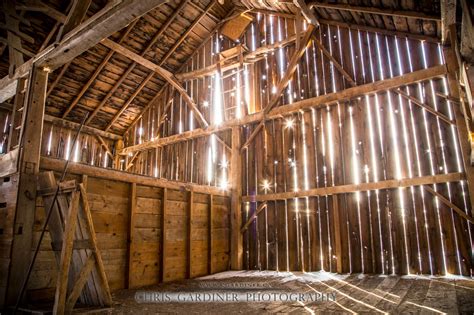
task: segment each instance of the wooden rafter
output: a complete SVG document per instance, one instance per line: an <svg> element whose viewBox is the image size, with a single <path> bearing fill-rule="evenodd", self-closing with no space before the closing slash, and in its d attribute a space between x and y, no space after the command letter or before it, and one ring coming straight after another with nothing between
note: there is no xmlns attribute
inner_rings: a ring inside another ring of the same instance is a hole
<svg viewBox="0 0 474 315"><path fill-rule="evenodd" d="M384 9L373 7L367 7L338 3L331 3L313 2L309 4L309 8L319 8L348 11L363 13L382 15L395 17L410 18L428 20L439 22L442 19L438 16L431 15L421 12Z"/></svg>
<svg viewBox="0 0 474 315"><path fill-rule="evenodd" d="M297 66L307 47L310 42L315 26L310 23L301 42L300 48L298 46L291 59L284 75L281 79L276 88L276 92L272 96L268 104L263 111L263 118L259 125L254 129L252 133L249 137L247 141L242 145L242 150L248 146L258 133L264 125L266 116L275 105L280 101L281 95L291 79L293 75L296 70Z"/></svg>
<svg viewBox="0 0 474 315"><path fill-rule="evenodd" d="M114 50L111 50L97 67L92 75L86 83L81 89L78 95L74 99L63 114L62 116L64 119L79 102L82 97L92 84L99 74L103 69L114 54ZM129 25L125 31L121 36L118 43L122 43L131 31L138 21L138 18ZM90 115L87 120L86 124L90 122L93 116L94 115Z"/></svg>
<svg viewBox="0 0 474 315"><path fill-rule="evenodd" d="M57 40L59 41L67 34L80 24L86 15L92 0L74 0L67 16L58 34Z"/></svg>
<svg viewBox="0 0 474 315"><path fill-rule="evenodd" d="M162 74L158 73L170 84L174 86L181 94L186 103L189 105L195 114L197 119L201 125L206 126L208 125L204 118L197 108L197 107L192 100L187 94L184 89L170 73L162 68L161 67L172 54L193 30L195 26L199 24L201 20L211 9L216 2L215 0L212 0L206 8L194 21L191 25L172 47L165 55L157 65L159 67L164 71L157 68ZM151 79L153 76L152 72L142 83L142 84L129 99L113 118L112 121L115 122L119 117L128 107L134 99L138 94ZM150 62L143 58L144 63ZM106 127L110 128L111 124Z"/></svg>
<svg viewBox="0 0 474 315"><path fill-rule="evenodd" d="M197 51L202 48L209 38L218 31L223 24L229 19L236 16L241 13L241 11L235 12L237 13L232 13L236 9L232 10L230 15L219 22L209 33L207 38L201 42L201 43L195 50ZM139 120L143 115L144 112L149 109L151 105L155 102L155 99L161 95L167 86L168 85L164 85L151 101L144 107L134 120L127 128L124 133L125 134L130 131L130 130ZM185 66L191 58L193 56L190 56L182 65L178 72L179 73L183 71ZM0 87L1 85L1 80L0 82Z"/></svg>
<svg viewBox="0 0 474 315"><path fill-rule="evenodd" d="M125 79L133 70L137 64L136 62L132 62L125 72L123 73L99 104L89 116L85 124L89 124L106 103L112 96ZM182 10L189 0L184 0L171 16L167 20L167 22L163 24L153 37L145 48L141 53L140 56L144 56L148 52L149 52L152 47L158 40Z"/></svg>
<svg viewBox="0 0 474 315"><path fill-rule="evenodd" d="M154 72L164 79L172 86L177 90L191 109L199 122L203 127L209 126L204 117L197 107L197 106L187 93L180 83L177 80L174 75L160 66L146 59L126 48L108 39L103 39L102 44L111 49L125 56L147 68L153 71L149 74L147 78L153 76ZM128 101L119 111L114 118L109 124L106 129L107 131L112 125L119 117L132 101ZM136 90L134 94L141 90L142 87ZM149 80L143 80L142 84L147 82ZM132 94L132 98L134 98Z"/></svg>
<svg viewBox="0 0 474 315"><path fill-rule="evenodd" d="M54 19L59 22L63 23L66 21L67 17L65 14L59 11L54 8L49 6L42 2L38 0L29 0L25 2L26 3L16 5L16 10L32 11L44 13L46 15Z"/></svg>
<svg viewBox="0 0 474 315"><path fill-rule="evenodd" d="M446 66L442 65L405 74L397 77L353 87L340 91L298 101L291 104L279 106L270 111L266 116L266 119L275 119L309 108L319 108L325 106L331 106L343 101L364 95L369 95L411 84L418 82L427 80L445 75L447 71ZM119 154L127 154L133 152L146 150L150 148L159 147L192 139L211 135L211 134L225 130L230 129L234 126L241 126L250 124L261 121L264 117L262 111L241 118L227 121L220 125L211 125L205 129L199 128L163 138L155 139L136 145L125 148Z"/></svg>
<svg viewBox="0 0 474 315"><path fill-rule="evenodd" d="M449 173L447 174L443 174L411 178L386 180L377 182L369 182L358 184L349 184L317 188L306 190L302 190L295 192L287 192L266 194L251 196L242 196L242 202L260 202L274 200L281 200L314 196L323 196L359 192L375 190L390 189L405 187L428 185L437 183L458 182L465 179L465 173Z"/></svg>

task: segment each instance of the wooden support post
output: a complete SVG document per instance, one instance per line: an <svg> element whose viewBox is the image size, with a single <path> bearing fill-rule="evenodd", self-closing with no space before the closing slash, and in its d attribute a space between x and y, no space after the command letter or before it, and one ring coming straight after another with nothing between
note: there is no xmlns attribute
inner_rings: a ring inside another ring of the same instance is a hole
<svg viewBox="0 0 474 315"><path fill-rule="evenodd" d="M134 242L134 236L135 216L137 200L136 195L137 188L136 187L136 183L131 183L130 204L130 215L129 220L128 243L128 276L127 274L128 280L128 287L129 289L134 287L132 282L133 266Z"/></svg>
<svg viewBox="0 0 474 315"><path fill-rule="evenodd" d="M211 193L209 196L209 210L208 208L209 213L208 218L209 216L208 227L208 274L212 274L213 272L212 264L213 256L213 252L212 248L213 242L212 232L213 226L212 221L213 223L213 196Z"/></svg>
<svg viewBox="0 0 474 315"><path fill-rule="evenodd" d="M473 215L474 199L474 168L470 163L471 146L470 141L470 136L471 132L469 123L465 118L469 117L469 112L464 101L461 97L460 89L457 74L459 69L458 68L455 51L451 48L444 48L445 55L448 72L447 76L450 95L456 99L460 99L460 104L453 104L453 109L455 117L462 156L463 164L466 175L468 189L471 207L468 214L471 216Z"/></svg>
<svg viewBox="0 0 474 315"><path fill-rule="evenodd" d="M189 193L188 217L188 222L187 249L187 257L186 266L187 266L186 270L187 276L186 278L192 278L192 233L193 211L194 205L193 207L194 193L192 190Z"/></svg>
<svg viewBox="0 0 474 315"><path fill-rule="evenodd" d="M241 176L242 172L242 161L240 153L241 140L240 133L240 127L232 127L232 144L231 167L231 172L230 176L231 184L231 269L236 270L242 269L243 241L242 235L240 231L242 220L241 208L242 184Z"/></svg>
<svg viewBox="0 0 474 315"><path fill-rule="evenodd" d="M162 205L161 212L161 233L160 252L161 256L160 265L159 282L162 283L165 281L165 273L166 263L165 265L166 257L166 250L165 252L166 244L166 219L165 221L166 215L166 211L167 205L166 207L167 195L167 188L163 188L162 198L161 207Z"/></svg>
<svg viewBox="0 0 474 315"><path fill-rule="evenodd" d="M25 108L26 112L26 116L21 143L20 168L17 205L14 224L14 232L11 256L11 263L8 284L7 300L7 305L15 304L27 271L30 262L30 258L33 234L33 228L36 205L37 176L39 172L40 156L40 149L43 130L43 119L45 107L45 99L48 73L42 69L35 68L32 71L28 86L28 94Z"/></svg>
<svg viewBox="0 0 474 315"><path fill-rule="evenodd" d="M3 3L2 8L5 14L5 20L8 27L7 35L7 39L9 50L9 75L12 76L18 67L22 65L24 62L23 54L21 53L22 49L22 42L20 37L19 20L15 18L16 14L15 7L15 1L11 0L5 0L1 2Z"/></svg>

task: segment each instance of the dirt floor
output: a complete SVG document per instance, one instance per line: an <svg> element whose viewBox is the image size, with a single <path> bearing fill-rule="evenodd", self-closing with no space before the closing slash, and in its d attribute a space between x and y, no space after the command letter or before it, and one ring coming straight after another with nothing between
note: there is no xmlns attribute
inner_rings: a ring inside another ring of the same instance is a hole
<svg viewBox="0 0 474 315"><path fill-rule="evenodd" d="M288 273L247 271L237 272L229 271L201 278L165 284L134 290L121 290L113 294L114 305L108 313L119 314L148 314L165 313L188 314L234 314L289 313L417 313L429 314L450 313L474 313L474 279L459 277L395 276L361 275L339 275L322 272L310 273ZM147 303L138 303L135 299L136 294L142 300L145 293L162 302L165 296L181 293L181 298L194 298L183 292L219 292L222 299L223 293L235 292L244 302L173 303L169 302ZM304 294L301 302L301 296L293 295L297 301L281 302L282 301L257 302L258 296L262 299L269 298L268 292L279 292L275 299L291 297L291 293ZM150 295L153 291L156 295Z"/></svg>

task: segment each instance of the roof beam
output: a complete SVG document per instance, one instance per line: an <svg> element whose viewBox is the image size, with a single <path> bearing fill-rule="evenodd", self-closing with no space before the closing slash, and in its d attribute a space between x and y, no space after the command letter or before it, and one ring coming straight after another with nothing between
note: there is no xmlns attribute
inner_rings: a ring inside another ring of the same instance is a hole
<svg viewBox="0 0 474 315"><path fill-rule="evenodd" d="M383 9L374 7L370 7L358 6L346 4L338 3L339 4L331 3L311 2L309 5L310 8L320 8L346 11L364 13L382 15L396 17L409 18L429 20L438 22L442 19L438 16L430 15L422 12L408 11L387 9Z"/></svg>
<svg viewBox="0 0 474 315"><path fill-rule="evenodd" d="M54 8L47 5L38 0L28 0L30 1L26 1L26 3L22 4L17 4L16 6L16 10L32 11L36 12L40 12L62 23L66 21L67 17L66 15L59 11Z"/></svg>
<svg viewBox="0 0 474 315"><path fill-rule="evenodd" d="M103 99L90 115L86 121L86 125L89 124L106 103L112 96L125 79L133 70L136 66L138 64L134 61L128 68L121 76ZM160 28L155 34L144 50L141 52L140 56L144 56L148 52L149 52L152 47L158 40L168 27L174 20L189 1L190 0L183 0L178 8L174 12Z"/></svg>
<svg viewBox="0 0 474 315"><path fill-rule="evenodd" d="M86 15L92 0L74 0L68 14L66 19L58 34L57 41L62 40L63 36L71 31L80 24Z"/></svg>
<svg viewBox="0 0 474 315"><path fill-rule="evenodd" d="M446 174L443 174L411 178L386 180L377 182L370 182L358 184L350 184L325 187L297 191L249 196L242 196L242 202L258 202L274 200L281 200L313 196L323 196L366 191L388 189L394 189L404 187L418 186L450 182L457 182L465 179L465 175L462 173L450 173Z"/></svg>
<svg viewBox="0 0 474 315"><path fill-rule="evenodd" d="M147 60L143 58L142 61L155 68L155 66L161 67L176 49L185 39L192 31L196 25L198 25L201 20L210 10L216 2L215 0L212 0L206 8L194 21L191 25L172 47L165 55L157 65L152 63ZM207 126L207 123L204 118L190 98L186 97L188 93L181 93L185 90L179 85L174 85L167 79L173 79L169 76L165 77L161 76L171 84L183 95L184 99L191 108L195 114L197 119L203 126ZM136 91L136 95L131 97L113 118L113 121L116 121L122 113L126 110L136 96L143 88L146 84L153 76L149 75L142 83ZM162 68L162 75L166 75L166 70ZM187 2L185 0L180 8L184 7ZM145 54L143 54L138 57L141 57ZM136 60L132 58L133 59L135 64ZM143 66L147 67L146 65L142 64ZM156 72L153 68L152 70Z"/></svg>
<svg viewBox="0 0 474 315"><path fill-rule="evenodd" d="M53 70L65 64L97 44L104 38L109 36L125 27L131 22L156 7L168 1L166 0L151 0L147 1L133 0L124 0L119 2L115 1L109 2L107 6L98 12L86 21L67 34L63 40L55 45L51 45L18 68L12 76L7 76L0 80L0 96L3 98L8 95L3 95L11 86L16 84L15 80L28 74L33 64Z"/></svg>
<svg viewBox="0 0 474 315"><path fill-rule="evenodd" d="M114 54L114 50L111 50L97 67L92 75L83 87L79 93L74 99L63 114L62 116L64 119L79 102L82 97L89 88L100 73ZM131 31L138 21L138 18L127 27L125 31L121 36L118 43L122 43ZM91 121L92 117L87 117L86 124ZM49 94L54 87L47 91Z"/></svg>
<svg viewBox="0 0 474 315"><path fill-rule="evenodd" d="M103 39L111 35L125 27L134 20L167 1L165 0L151 0L147 1L133 0L124 0L119 2L109 2L107 6L101 10L67 34L61 42L43 55L37 58L37 63L52 70L68 62L97 44Z"/></svg>
<svg viewBox="0 0 474 315"><path fill-rule="evenodd" d="M185 90L177 80L175 76L171 73L160 66L146 59L126 48L108 39L103 39L102 44L111 49L127 57L145 67L153 71L148 75L152 77L155 72L164 79L178 91L191 109L199 122L203 127L209 126L201 112L198 110L197 106L194 102L189 96ZM129 101L128 104L126 103L109 124L106 129L109 129L111 126L118 118L123 112L130 103ZM143 87L136 90L140 91ZM147 80L143 81L147 83Z"/></svg>
<svg viewBox="0 0 474 315"><path fill-rule="evenodd" d="M338 92L326 94L277 107L268 112L265 119L275 119L309 108L316 108L335 105L339 102L351 99L359 96L372 94L427 80L445 75L447 71L446 66L442 65L409 73L399 76L354 87L349 88ZM180 134L152 140L136 145L125 148L119 154L126 154L146 150L151 148L160 147L179 142L210 135L214 133L229 129L235 126L241 126L261 121L264 116L262 111L239 119L235 119L227 121L219 125L211 125L205 129L200 128L184 132Z"/></svg>

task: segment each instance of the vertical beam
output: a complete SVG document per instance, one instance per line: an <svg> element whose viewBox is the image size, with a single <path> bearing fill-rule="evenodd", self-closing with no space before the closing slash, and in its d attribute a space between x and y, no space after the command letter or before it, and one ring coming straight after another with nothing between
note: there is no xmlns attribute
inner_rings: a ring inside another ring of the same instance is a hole
<svg viewBox="0 0 474 315"><path fill-rule="evenodd" d="M136 183L131 183L130 204L130 215L129 220L128 243L128 262L127 287L128 289L133 288L132 276L133 274L133 264L134 242L134 236L135 216L137 200L136 195Z"/></svg>
<svg viewBox="0 0 474 315"><path fill-rule="evenodd" d="M41 68L33 67L28 86L28 94L25 108L26 112L26 117L23 134L21 141L22 145L20 159L20 168L17 205L14 224L14 232L11 256L11 263L8 283L7 304L10 305L15 303L20 291L27 270L30 263L30 256L32 243L34 216L36 203L37 175L39 173L40 151L41 142L43 131L43 125L45 105L45 101L48 73Z"/></svg>
<svg viewBox="0 0 474 315"><path fill-rule="evenodd" d="M166 218L166 212L167 188L163 188L161 208L161 233L160 252L161 256L160 265L159 282L163 284L165 277L165 262L166 254L165 250L166 244L166 233L165 228L166 230L165 222L166 224L165 216Z"/></svg>
<svg viewBox="0 0 474 315"><path fill-rule="evenodd" d="M187 259L186 263L187 269L186 267L187 278L191 278L192 276L192 233L193 211L194 205L193 207L194 193L192 189L189 193L188 217L188 222L187 249Z"/></svg>
<svg viewBox="0 0 474 315"><path fill-rule="evenodd" d="M343 272L343 264L342 245L342 241L341 224L343 224L338 203L338 195L332 195L332 201L334 220L334 226L335 230L334 235L335 240L334 241L335 245L336 261L336 270L339 274Z"/></svg>
<svg viewBox="0 0 474 315"><path fill-rule="evenodd" d="M11 77L15 73L16 69L24 63L23 55L20 51L22 50L22 46L21 39L18 35L20 32L19 25L20 21L15 18L16 13L15 8L15 1L11 0L3 0L2 5L5 16L5 21L7 25L12 31L7 31L7 39L9 51L9 74Z"/></svg>
<svg viewBox="0 0 474 315"><path fill-rule="evenodd" d="M448 72L447 76L450 94L450 95L456 99L460 99L460 104L453 103L453 108L455 117L462 156L463 164L465 170L468 187L471 208L469 215L473 216L474 198L474 168L470 163L471 144L470 143L470 135L472 131L470 128L469 122L465 118L470 117L469 111L466 107L466 103L461 97L461 93L457 76L458 66L455 51L451 48L445 48L444 51Z"/></svg>
<svg viewBox="0 0 474 315"><path fill-rule="evenodd" d="M242 269L243 241L242 234L240 231L242 220L241 210L242 182L241 178L242 170L242 161L240 153L241 140L240 133L240 127L237 126L232 128L232 143L231 166L231 172L230 176L231 184L231 269L236 270Z"/></svg>
<svg viewBox="0 0 474 315"><path fill-rule="evenodd" d="M213 242L212 232L213 226L212 221L213 223L213 196L211 193L209 196L209 210L208 208L209 213L208 218L209 218L208 225L208 274L212 274L213 273L212 262L213 256L213 252L212 248Z"/></svg>
<svg viewBox="0 0 474 315"><path fill-rule="evenodd" d="M71 8L64 24L61 28L58 34L57 41L61 41L62 38L80 24L84 17L85 17L89 7L92 1L90 0L74 0Z"/></svg>

